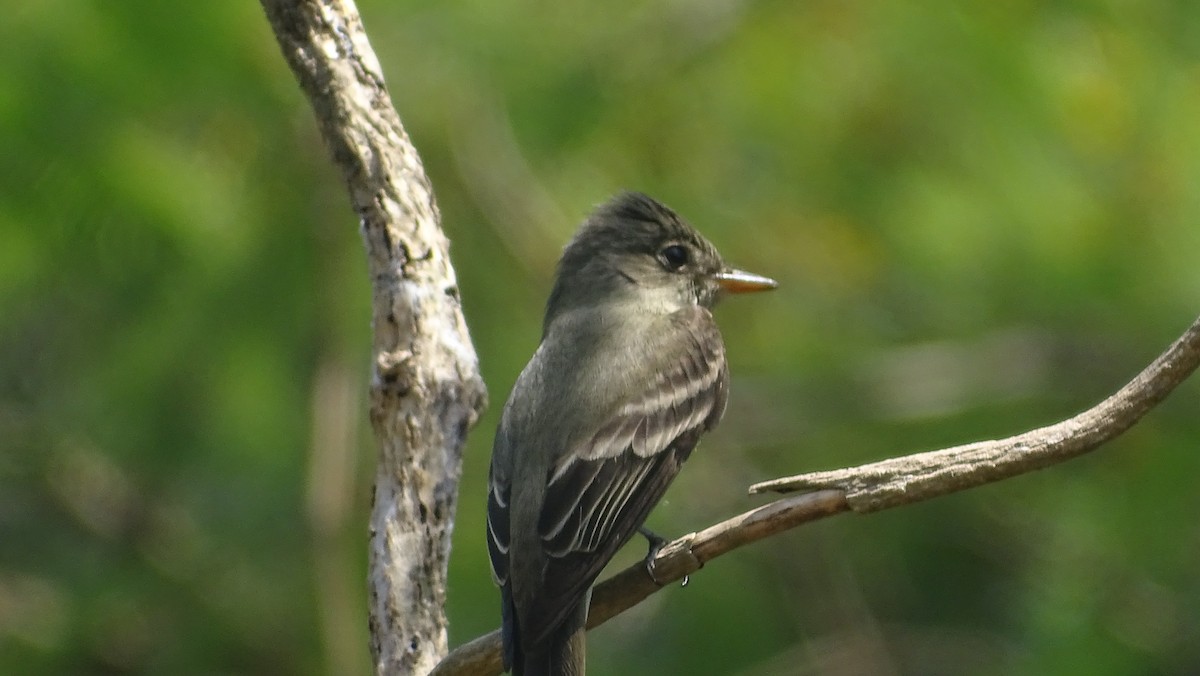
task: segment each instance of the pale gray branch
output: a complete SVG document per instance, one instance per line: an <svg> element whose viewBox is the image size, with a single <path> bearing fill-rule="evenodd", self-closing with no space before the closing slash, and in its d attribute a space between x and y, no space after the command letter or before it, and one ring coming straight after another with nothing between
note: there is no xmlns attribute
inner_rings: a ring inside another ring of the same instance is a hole
<svg viewBox="0 0 1200 676"><path fill-rule="evenodd" d="M770 491L815 491L785 497L669 543L655 557L655 577L661 585L676 581L699 569L705 562L741 546L827 516L848 511L868 512L915 502L999 480L1061 462L1094 449L1124 432L1200 366L1200 318L1172 346L1128 384L1093 408L1063 422L998 441L988 441L892 459L848 469L806 474L752 485L751 493ZM651 579L642 564L634 564L595 587L588 628L599 625L641 601L662 587ZM432 672L437 676L490 676L501 673L499 632L492 632L456 648Z"/></svg>
<svg viewBox="0 0 1200 676"><path fill-rule="evenodd" d="M380 448L371 531L370 573L372 646L379 674L499 674L499 636L494 632L462 646L437 663L447 650L445 607L446 570L466 431L485 405L485 393L458 300L457 286L428 177L389 100L379 67L352 0L261 0L284 54L308 98L360 219L373 288L374 368L371 389L371 417ZM1127 386L1095 407L1068 420L1017 436L893 459L849 469L807 474L756 484L751 491L817 491L786 497L669 543L655 558L655 577L663 585L683 578L716 556L812 520L851 510L868 512L927 499L1045 467L1094 449L1126 430L1189 375L1200 362L1200 323L1198 319L1178 341ZM660 589L639 563L617 574L595 588L589 625L595 627Z"/></svg>
<svg viewBox="0 0 1200 676"><path fill-rule="evenodd" d="M1093 407L1067 420L1000 440L978 442L946 449L910 455L846 469L811 473L767 481L751 486L750 493L781 492L835 488L844 491L850 508L858 512L868 512L920 501L1046 467L1091 451L1127 430L1193 372L1200 361L1200 318L1179 339L1131 381L1114 394Z"/></svg>
<svg viewBox="0 0 1200 676"><path fill-rule="evenodd" d="M457 285L429 180L385 89L383 77L352 0L260 0L283 53L314 110L320 130L349 191L351 203L360 220L372 287L373 369L370 393L370 415L380 451L375 483L370 542L371 641L378 674L428 673L448 649L445 610L446 574L466 431L482 411L486 397L475 353L461 312Z"/></svg>

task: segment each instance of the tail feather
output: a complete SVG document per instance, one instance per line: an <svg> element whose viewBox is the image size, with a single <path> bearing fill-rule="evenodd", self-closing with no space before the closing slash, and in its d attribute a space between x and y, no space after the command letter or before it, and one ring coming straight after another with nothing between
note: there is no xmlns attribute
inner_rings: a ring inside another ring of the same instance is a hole
<svg viewBox="0 0 1200 676"><path fill-rule="evenodd" d="M520 673L519 668L520 651L518 647L519 641L519 629L517 625L517 618L510 585L501 586L502 643L502 660L504 671L513 671L515 675Z"/></svg>
<svg viewBox="0 0 1200 676"><path fill-rule="evenodd" d="M589 598L585 597L567 617L563 624L555 630L544 644L529 652L522 651L517 640L512 661L512 676L585 676L586 636L586 624Z"/></svg>

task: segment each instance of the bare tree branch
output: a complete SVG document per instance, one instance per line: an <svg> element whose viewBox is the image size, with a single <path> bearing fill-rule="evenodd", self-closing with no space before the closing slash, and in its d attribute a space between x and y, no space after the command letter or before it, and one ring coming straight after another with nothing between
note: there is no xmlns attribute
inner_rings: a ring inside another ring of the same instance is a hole
<svg viewBox="0 0 1200 676"><path fill-rule="evenodd" d="M1091 451L1126 431L1192 373L1200 360L1200 318L1180 338L1136 377L1117 392L1092 408L1061 422L1001 440L980 442L896 458L852 468L787 477L760 483L749 488L752 493L838 488L844 492L849 507L856 512L869 512L928 499L1046 467Z"/></svg>
<svg viewBox="0 0 1200 676"><path fill-rule="evenodd" d="M1064 421L1002 440L982 442L901 457L848 469L806 474L752 485L751 492L808 490L813 492L785 497L671 542L660 551L654 561L655 579L664 584L684 578L708 561L734 549L817 519L848 511L869 512L917 502L1040 469L1094 450L1127 430L1200 366L1200 319L1196 320L1178 340L1128 384L1093 408ZM595 587L588 628L599 625L641 601L662 587L651 579L642 564L634 564ZM492 632L456 648L432 671L435 676L489 676L501 673L499 632Z"/></svg>
<svg viewBox="0 0 1200 676"><path fill-rule="evenodd" d="M374 366L370 412L381 450L375 492L371 542L372 642L378 673L495 674L501 672L499 638L496 632L467 643L437 663L446 652L445 578L465 433L484 406L485 394L459 305L456 284L428 178L387 96L380 69L351 0L261 0L286 58L309 99L359 215L373 284ZM868 512L920 501L1039 469L1091 451L1122 433L1162 400L1200 364L1200 323L1198 319L1178 341L1128 385L1095 407L1068 420L1016 436L882 461L854 468L789 477L753 485L751 492L809 490L814 492L785 497L670 543L655 558L655 578L663 584L683 578L716 556L807 522L846 511ZM639 563L615 575L595 589L589 626L597 626L660 589Z"/></svg>
<svg viewBox="0 0 1200 676"><path fill-rule="evenodd" d="M322 134L347 185L354 210L360 218L372 286L373 360L370 415L380 449L371 522L370 571L372 648L378 674L428 673L448 649L445 608L446 574L466 433L485 405L486 395L460 306L458 290L429 180L388 96L381 71L352 0L260 0L286 59L314 110Z"/></svg>

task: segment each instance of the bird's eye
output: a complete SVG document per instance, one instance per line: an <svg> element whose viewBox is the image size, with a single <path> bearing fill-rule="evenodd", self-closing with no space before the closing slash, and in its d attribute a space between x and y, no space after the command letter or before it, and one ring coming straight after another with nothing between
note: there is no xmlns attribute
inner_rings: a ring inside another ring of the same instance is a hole
<svg viewBox="0 0 1200 676"><path fill-rule="evenodd" d="M676 244L665 247L660 253L661 260L667 268L672 271L676 271L688 263L689 259L689 252L684 246Z"/></svg>

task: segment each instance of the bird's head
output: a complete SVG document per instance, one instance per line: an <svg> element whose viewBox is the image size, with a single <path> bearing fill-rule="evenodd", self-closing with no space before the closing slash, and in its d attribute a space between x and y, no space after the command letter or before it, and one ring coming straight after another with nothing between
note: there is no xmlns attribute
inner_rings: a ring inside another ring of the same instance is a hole
<svg viewBox="0 0 1200 676"><path fill-rule="evenodd" d="M768 278L734 269L726 265L713 245L671 209L644 194L625 192L601 205L591 214L565 249L559 263L554 287L547 305L546 326L558 315L573 308L610 302L630 302L648 312L670 312L688 305L712 306L723 293L742 293L775 288L776 283Z"/></svg>

